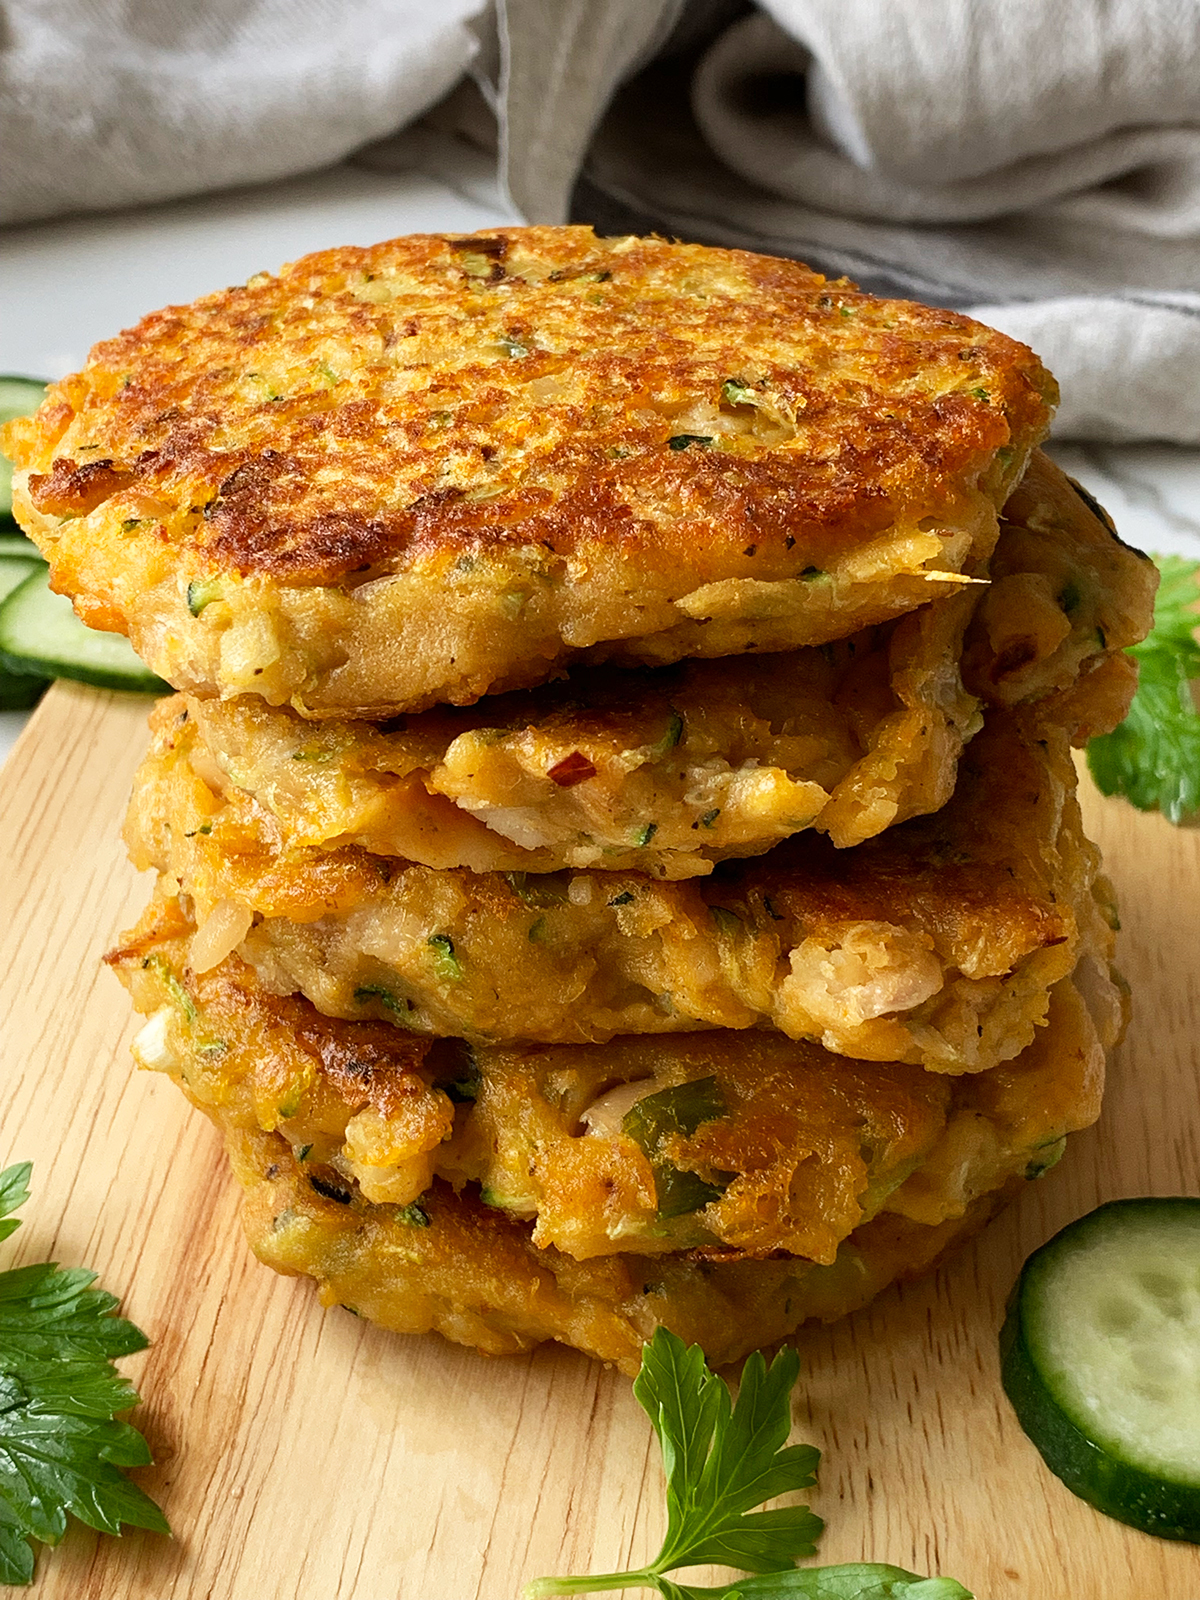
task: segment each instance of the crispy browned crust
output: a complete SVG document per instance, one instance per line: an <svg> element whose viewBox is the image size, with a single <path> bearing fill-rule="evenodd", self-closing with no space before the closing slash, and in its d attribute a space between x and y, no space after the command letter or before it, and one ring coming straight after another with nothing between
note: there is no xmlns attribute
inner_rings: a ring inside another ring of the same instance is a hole
<svg viewBox="0 0 1200 1600"><path fill-rule="evenodd" d="M649 239L597 240L588 228L532 228L461 238L427 234L319 254L188 306L167 308L94 350L84 371L54 386L36 418L10 429L20 512L87 621L128 632L157 670L200 693L250 687L318 714L354 708L366 716L543 680L559 662L588 647L656 660L821 641L909 609L928 595L930 569L959 569L988 553L998 508L1048 424L1054 382L1026 348L958 314L867 296L789 261ZM388 577L401 619L437 603L456 643L402 672L370 630L357 640L354 614L333 602ZM277 648L296 657L245 686L219 650L219 634L267 591L281 597ZM834 576L837 596L787 593L790 636L762 639L783 585L816 571ZM307 632L315 619L297 590L322 590L343 651L322 654ZM217 609L188 613L189 582L225 585ZM525 633L483 649L479 635L513 620L520 610Z"/></svg>

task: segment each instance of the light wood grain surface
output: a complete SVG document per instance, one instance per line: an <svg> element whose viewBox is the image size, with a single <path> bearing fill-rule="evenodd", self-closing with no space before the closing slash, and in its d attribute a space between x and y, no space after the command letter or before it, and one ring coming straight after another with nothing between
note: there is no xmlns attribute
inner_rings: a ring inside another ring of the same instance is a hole
<svg viewBox="0 0 1200 1600"><path fill-rule="evenodd" d="M148 890L127 867L117 832L131 774L144 742L145 702L61 684L50 693L0 778L0 1162L34 1160L34 1194L2 1263L48 1258L95 1267L154 1344L125 1365L145 1398L135 1416L157 1458L138 1478L168 1512L175 1541L134 1533L117 1542L74 1528L57 1552L43 1552L31 1596L47 1600L515 1600L525 1580L547 1571L609 1570L649 1558L662 1535L658 1456L627 1380L571 1351L546 1347L523 1359L490 1361L435 1339L385 1335L340 1310L322 1311L308 1282L280 1279L253 1260L243 1242L216 1135L165 1079L130 1070L128 1000L98 956L135 917ZM822 1560L876 1559L955 1576L984 1600L1198 1600L1200 1551L1151 1539L1104 1520L1057 1485L1014 1423L999 1387L996 1333L1006 1294L1025 1255L1063 1223L1110 1196L1200 1191L1200 836L1089 794L1086 810L1122 899L1121 962L1136 992L1133 1029L1113 1064L1100 1127L1073 1139L1062 1164L932 1280L890 1292L865 1312L834 1326L803 1331L795 1432L826 1452L813 1507L828 1520Z"/></svg>

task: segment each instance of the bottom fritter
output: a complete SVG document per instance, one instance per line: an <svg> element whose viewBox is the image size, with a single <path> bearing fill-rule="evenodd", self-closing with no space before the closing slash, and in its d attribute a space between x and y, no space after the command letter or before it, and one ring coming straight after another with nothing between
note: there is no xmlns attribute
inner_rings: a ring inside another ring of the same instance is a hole
<svg viewBox="0 0 1200 1600"><path fill-rule="evenodd" d="M254 1251L278 1270L315 1276L325 1298L399 1331L436 1331L496 1354L555 1338L633 1371L641 1343L662 1323L724 1363L786 1335L808 1317L833 1318L864 1304L890 1281L924 1271L950 1243L979 1226L1012 1191L1056 1161L1067 1134L1093 1122L1099 1110L1104 1052L1120 1026L1121 995L1105 964L1090 957L1053 991L1047 1023L1014 1061L958 1081L900 1063L856 1062L764 1030L618 1040L606 1045L485 1047L415 1038L388 1024L327 1019L304 1000L269 994L236 955L199 977L185 966L191 927L181 911L158 904L111 961L150 1020L134 1048L141 1063L167 1071L224 1132L236 1173L248 1191L245 1223Z"/></svg>
<svg viewBox="0 0 1200 1600"><path fill-rule="evenodd" d="M459 1194L438 1179L423 1198L419 1209L351 1202L339 1206L316 1193L282 1137L226 1124L226 1140L234 1172L246 1191L242 1218L250 1245L261 1260L278 1271L317 1279L323 1304L339 1304L388 1329L408 1333L433 1332L491 1355L517 1354L547 1340L557 1340L636 1375L644 1342L662 1325L702 1348L711 1364L719 1367L786 1336L811 1317L831 1321L865 1305L889 1283L925 1273L949 1247L976 1232L1020 1186L1020 1178L973 1202L963 1215L931 1228L896 1215L881 1215L852 1234L829 1267L792 1257L713 1262L696 1252L648 1258L629 1254L579 1262L552 1248L534 1247L530 1229L488 1206L470 1189Z"/></svg>

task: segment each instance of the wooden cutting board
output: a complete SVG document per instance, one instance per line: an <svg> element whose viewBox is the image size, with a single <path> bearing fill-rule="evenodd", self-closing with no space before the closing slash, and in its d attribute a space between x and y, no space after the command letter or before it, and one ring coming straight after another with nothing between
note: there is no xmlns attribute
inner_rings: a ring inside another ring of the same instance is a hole
<svg viewBox="0 0 1200 1600"><path fill-rule="evenodd" d="M0 924L0 1164L33 1159L33 1196L2 1264L47 1258L95 1267L154 1345L125 1364L145 1399L135 1416L157 1458L138 1478L169 1514L175 1541L134 1533L117 1542L74 1527L57 1552L42 1552L32 1595L49 1600L516 1600L523 1582L541 1573L617 1569L650 1559L662 1535L662 1493L657 1451L626 1379L571 1351L548 1346L522 1359L490 1360L436 1339L385 1335L340 1310L322 1311L308 1281L280 1279L249 1256L216 1135L165 1078L130 1070L128 999L98 957L134 919L148 891L126 864L117 832L131 775L144 743L145 701L60 684L46 698L0 778ZM996 1335L1005 1296L1025 1255L1060 1226L1105 1198L1146 1193L1200 1193L1200 836L1089 793L1085 805L1122 901L1121 963L1136 992L1131 1036L1114 1061L1101 1125L1073 1139L1063 1163L931 1280L897 1289L842 1324L803 1331L795 1433L826 1452L813 1507L827 1519L823 1561L873 1559L955 1576L984 1600L1192 1600L1200 1595L1200 1550L1153 1540L1100 1517L1053 1480L1014 1422L999 1386Z"/></svg>

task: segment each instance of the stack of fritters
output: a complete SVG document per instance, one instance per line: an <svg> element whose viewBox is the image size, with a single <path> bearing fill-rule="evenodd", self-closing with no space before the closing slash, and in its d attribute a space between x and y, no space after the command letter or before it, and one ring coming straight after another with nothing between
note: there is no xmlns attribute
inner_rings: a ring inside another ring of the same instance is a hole
<svg viewBox="0 0 1200 1600"><path fill-rule="evenodd" d="M1126 648L1149 626L1154 571L1039 451L1054 383L1027 349L958 315L872 298L790 262L567 228L408 239L316 256L192 306L166 310L104 346L11 436L22 516L87 621L127 631L150 665L184 692L159 706L126 827L134 861L160 874L151 910L110 959L149 1019L135 1047L142 1064L169 1072L225 1132L253 1248L277 1269L314 1275L325 1298L400 1330L432 1329L496 1353L554 1337L635 1371L641 1343L664 1323L723 1363L928 1267L1097 1116L1105 1049L1123 1024L1107 889L1079 820L1069 746L1120 721L1133 686Z"/></svg>

